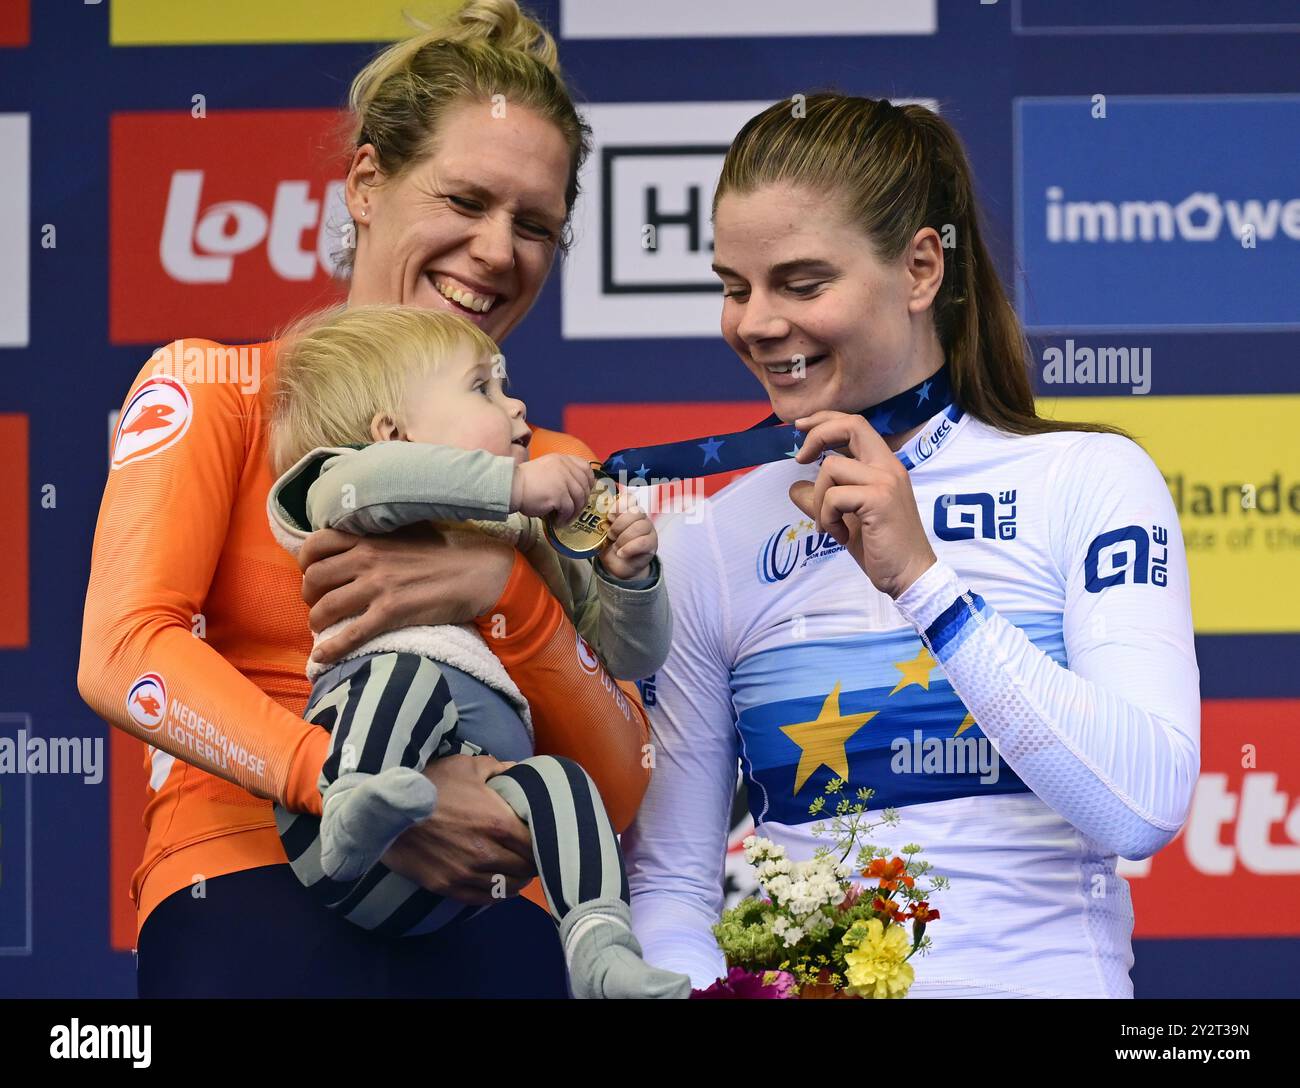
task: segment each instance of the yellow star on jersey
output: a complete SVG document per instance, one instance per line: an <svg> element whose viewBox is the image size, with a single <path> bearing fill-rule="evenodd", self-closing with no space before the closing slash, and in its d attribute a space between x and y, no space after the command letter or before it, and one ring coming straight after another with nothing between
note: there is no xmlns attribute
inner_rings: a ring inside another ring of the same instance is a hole
<svg viewBox="0 0 1300 1088"><path fill-rule="evenodd" d="M890 694L890 696L910 684L916 683L928 691L930 680L930 673L938 666L924 645L922 645L916 657L906 662L894 663L894 667L902 672L902 677Z"/></svg>
<svg viewBox="0 0 1300 1088"><path fill-rule="evenodd" d="M785 538L788 542L793 542L797 540L798 536L796 529L792 527L787 532Z"/></svg>
<svg viewBox="0 0 1300 1088"><path fill-rule="evenodd" d="M968 711L963 721L954 734L954 738L960 736L966 729L975 724L972 714Z"/></svg>
<svg viewBox="0 0 1300 1088"><path fill-rule="evenodd" d="M841 714L839 704L840 684L838 681L825 700L817 718L812 721L788 725L779 727L802 750L793 791L796 795L819 766L826 765L841 779L849 779L848 757L845 746L848 739L879 712L869 712L847 715Z"/></svg>

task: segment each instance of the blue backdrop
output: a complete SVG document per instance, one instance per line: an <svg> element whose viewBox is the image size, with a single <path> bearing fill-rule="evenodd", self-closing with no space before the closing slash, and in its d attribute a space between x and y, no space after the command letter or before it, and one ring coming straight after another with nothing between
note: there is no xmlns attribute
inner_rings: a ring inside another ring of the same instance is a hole
<svg viewBox="0 0 1300 1088"><path fill-rule="evenodd" d="M0 49L0 112L30 115L29 328L27 345L0 348L0 413L27 417L26 495L30 613L25 643L0 650L0 709L48 736L104 737L107 728L81 703L75 677L93 527L106 471L106 419L153 345L109 343L109 139L111 115L128 110L188 111L193 93L206 93L210 110L336 108L374 44L113 46L106 4L38 2L33 5L30 45ZM1019 99L1075 97L1086 112L1091 97L1159 96L1286 95L1300 92L1300 12L1293 3L1234 3L1237 23L1283 24L1264 31L1217 31L1223 5L1209 2L1052 4L939 0L936 33L895 35L561 39L561 56L582 99L592 103L759 102L827 87L862 94L933 99L959 129L970 151L1004 282L1014 283L1017 221L1016 135L1050 143L1077 190L1108 183L1137 199L1181 200L1188 193L1142 183L1178 157L1157 135L1188 116L1150 115L1151 158L1125 161L1124 176L1072 159L1068 128ZM0 777L0 896L10 954L0 956L0 995L125 995L134 993L132 953L111 951L108 935L108 789L73 776ZM585 402L735 401L755 398L749 379L718 336L565 336L559 269L511 347L511 375L535 422L559 427L566 405ZM1170 291L1153 288L1151 305L1162 310L1140 341L1178 364L1159 371L1157 393L1171 395L1300 394L1299 333L1296 243L1279 235L1261 255L1264 287L1254 296L1267 329L1251 328L1252 294L1238 285L1202 285L1211 322L1247 322L1209 335ZM1300 995L1300 939L1258 937L1229 940L1138 940L1134 978L1139 996ZM1300 699L1300 634L1273 631L1198 637L1204 699ZM1133 328L1134 318L1106 291L1104 267L1075 270L1074 289L1091 300L1076 311L1059 302L1071 272L1044 252L1044 282L1027 284L1046 327ZM1239 156L1285 154L1274 188L1240 195L1260 198L1300 196L1295 106L1282 104L1236 145ZM1213 183L1229 196L1235 161L1220 157ZM531 5L554 30L561 26L558 1ZM1025 182L1041 216L1043 185L1027 164ZM39 244L44 224L57 225L57 246ZM41 503L46 484L56 485L57 503ZM1062 387L1053 394L1096 393L1088 387ZM1276 931L1298 932L1295 919L1285 919Z"/></svg>

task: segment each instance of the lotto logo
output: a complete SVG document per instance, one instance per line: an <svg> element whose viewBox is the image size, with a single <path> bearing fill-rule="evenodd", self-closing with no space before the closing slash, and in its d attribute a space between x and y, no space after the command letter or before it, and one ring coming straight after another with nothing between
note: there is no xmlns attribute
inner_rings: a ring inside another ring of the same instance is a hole
<svg viewBox="0 0 1300 1088"><path fill-rule="evenodd" d="M1136 922L1135 935L1157 937L1260 935L1300 935L1300 742L1300 700L1206 700L1202 702L1202 771L1185 825L1178 837L1155 857L1138 862L1121 861L1119 871L1131 884ZM1181 903L1229 901L1244 881L1251 889L1251 902L1266 905L1265 909L1185 910Z"/></svg>
<svg viewBox="0 0 1300 1088"><path fill-rule="evenodd" d="M1133 525L1101 533L1091 543L1085 558L1085 590L1095 594L1108 587L1126 583L1149 583L1164 587L1168 581L1168 531L1161 526L1153 525L1149 534L1143 527Z"/></svg>
<svg viewBox="0 0 1300 1088"><path fill-rule="evenodd" d="M321 201L309 198L310 183L302 179L278 182L269 214L256 203L240 199L206 203L202 200L203 170L177 170L172 176L164 217L161 246L162 266L175 281L188 284L230 283L237 257L264 247L267 264L279 280L308 282L321 272L328 274L332 266L329 240L320 211ZM325 204L341 206L344 182L331 180L325 187ZM303 232L316 228L315 249L304 249L300 243Z"/></svg>
<svg viewBox="0 0 1300 1088"><path fill-rule="evenodd" d="M292 314L329 304L342 287L331 278L336 260L352 239L342 197L344 165L319 152L338 123L334 110L223 111L197 120L188 113L114 114L110 132L110 339L116 343L155 343L201 332L215 340L257 341Z"/></svg>

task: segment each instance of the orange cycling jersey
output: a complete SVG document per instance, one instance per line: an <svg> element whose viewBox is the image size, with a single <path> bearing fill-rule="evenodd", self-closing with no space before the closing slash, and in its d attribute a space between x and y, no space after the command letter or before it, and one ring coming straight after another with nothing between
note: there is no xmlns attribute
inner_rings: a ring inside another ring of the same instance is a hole
<svg viewBox="0 0 1300 1088"><path fill-rule="evenodd" d="M287 861L275 827L271 798L294 811L320 813L317 779L327 750L328 734L300 718L311 688L304 671L312 642L297 563L272 537L265 512L271 479L266 450L267 395L274 364L276 342L230 349L206 340L176 341L144 365L126 398L113 439L112 464L96 527L77 684L84 699L105 720L144 741L148 786L145 811L146 852L130 883L139 927L160 901L195 880ZM518 553L501 599L477 622L531 705L538 750L579 761L595 780L617 829L630 823L647 784L648 721L632 684L618 683L580 659L576 631L532 567ZM557 451L591 458L591 451L571 436L534 427L533 456ZM248 366L233 364L236 351L255 361L250 382ZM245 380L211 380L239 371Z"/></svg>

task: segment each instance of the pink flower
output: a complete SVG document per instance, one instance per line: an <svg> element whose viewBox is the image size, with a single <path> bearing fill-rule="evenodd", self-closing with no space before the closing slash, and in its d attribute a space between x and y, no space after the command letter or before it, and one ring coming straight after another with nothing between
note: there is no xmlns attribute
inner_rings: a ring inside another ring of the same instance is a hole
<svg viewBox="0 0 1300 1088"><path fill-rule="evenodd" d="M792 999L796 987L794 977L786 972L768 971L758 975L739 967L732 967L725 979L720 978L704 990L694 989L690 995L691 999Z"/></svg>

